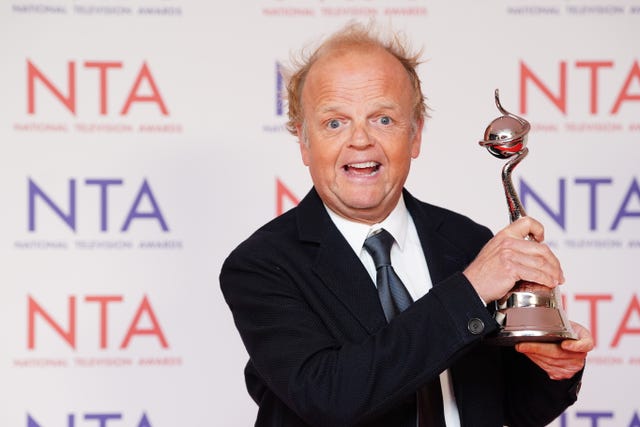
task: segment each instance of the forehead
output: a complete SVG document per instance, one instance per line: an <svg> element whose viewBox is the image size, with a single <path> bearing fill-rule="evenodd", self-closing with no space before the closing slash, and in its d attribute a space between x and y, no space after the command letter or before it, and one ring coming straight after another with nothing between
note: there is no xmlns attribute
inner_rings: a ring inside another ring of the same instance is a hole
<svg viewBox="0 0 640 427"><path fill-rule="evenodd" d="M354 96L379 96L390 97L401 103L405 100L411 102L413 89L407 71L397 58L382 48L369 46L352 46L343 48L331 50L322 54L310 68L305 80L302 93L303 104L321 102L329 98L340 98Z"/></svg>

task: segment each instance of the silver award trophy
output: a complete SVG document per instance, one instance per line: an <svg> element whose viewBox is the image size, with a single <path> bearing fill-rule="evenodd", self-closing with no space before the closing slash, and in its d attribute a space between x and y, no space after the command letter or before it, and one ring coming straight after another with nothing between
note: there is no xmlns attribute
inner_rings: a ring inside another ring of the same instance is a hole
<svg viewBox="0 0 640 427"><path fill-rule="evenodd" d="M561 305L560 293L556 290L533 282L519 281L504 297L496 302L495 320L500 324L500 331L491 339L495 344L512 345L524 341L538 341L551 342L577 338ZM495 89L495 102L498 109L503 115L493 120L486 129L483 140L478 143L485 147L494 156L501 159L510 159L502 168L502 179L510 216L511 223L526 215L512 182L511 177L512 170L528 155L527 136L531 125L524 119L505 110L500 103L498 90ZM529 235L525 239L534 240L533 236Z"/></svg>

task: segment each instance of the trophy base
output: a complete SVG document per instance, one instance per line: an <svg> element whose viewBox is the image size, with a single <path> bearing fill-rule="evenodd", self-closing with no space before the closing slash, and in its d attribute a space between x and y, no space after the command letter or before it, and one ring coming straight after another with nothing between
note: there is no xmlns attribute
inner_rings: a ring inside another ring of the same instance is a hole
<svg viewBox="0 0 640 427"><path fill-rule="evenodd" d="M496 311L495 319L502 325L500 329L496 335L487 338L487 341L493 344L509 346L514 345L520 342L558 342L567 339L578 339L577 335L573 330L563 311L555 307L546 307L531 306L527 307L512 307Z"/></svg>

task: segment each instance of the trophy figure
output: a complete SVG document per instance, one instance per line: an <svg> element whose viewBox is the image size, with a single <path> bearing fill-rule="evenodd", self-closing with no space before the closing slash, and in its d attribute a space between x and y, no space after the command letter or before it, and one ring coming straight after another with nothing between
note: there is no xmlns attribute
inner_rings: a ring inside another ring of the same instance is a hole
<svg viewBox="0 0 640 427"><path fill-rule="evenodd" d="M500 329L496 336L491 338L495 344L512 345L524 341L536 341L551 342L577 338L561 305L560 293L556 290L533 282L519 281L504 297L496 302L494 318L500 325ZM495 102L498 109L503 115L493 120L486 129L483 140L478 143L485 147L492 155L501 159L510 159L502 168L502 179L510 216L511 222L527 215L514 188L511 178L512 170L528 155L527 136L531 125L524 119L505 110L500 103L498 89L495 89ZM528 235L526 240L534 240L534 236Z"/></svg>

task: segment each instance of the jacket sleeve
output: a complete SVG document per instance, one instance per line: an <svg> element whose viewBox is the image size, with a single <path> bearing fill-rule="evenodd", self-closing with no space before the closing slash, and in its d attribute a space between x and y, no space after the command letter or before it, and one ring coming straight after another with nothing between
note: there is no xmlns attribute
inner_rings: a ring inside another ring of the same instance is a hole
<svg viewBox="0 0 640 427"><path fill-rule="evenodd" d="M430 292L389 323L372 332L363 330L358 337L342 328L344 324L354 324L354 319L345 319L338 300L333 301L325 295L321 299L316 294L324 291L320 279L309 272L309 266L298 256L295 263L291 260L290 251L281 249L270 237L247 241L231 254L224 264L220 276L221 287L254 368L272 392L309 424L324 426L354 425L375 418L414 394L419 387L445 369L460 355L476 344L497 326L464 275L457 273L447 279L440 292ZM480 330L469 325L483 325ZM466 307L460 314L460 306Z"/></svg>

